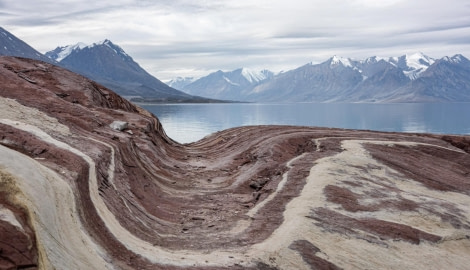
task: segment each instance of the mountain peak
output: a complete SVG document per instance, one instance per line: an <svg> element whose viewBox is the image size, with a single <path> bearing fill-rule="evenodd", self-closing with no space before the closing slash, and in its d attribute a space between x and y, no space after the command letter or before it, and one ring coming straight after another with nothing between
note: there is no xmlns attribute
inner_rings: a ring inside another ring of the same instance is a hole
<svg viewBox="0 0 470 270"><path fill-rule="evenodd" d="M166 82L167 85L176 89L181 90L187 85L188 85L196 80L196 78L192 77L182 77L180 76L178 77Z"/></svg>
<svg viewBox="0 0 470 270"><path fill-rule="evenodd" d="M90 46L88 47L101 46L106 46L113 50L116 54L118 54L122 55L126 57L130 57L121 47L115 44L110 40L108 39L104 39L106 40L101 41Z"/></svg>
<svg viewBox="0 0 470 270"><path fill-rule="evenodd" d="M330 65L331 67L334 66L341 64L345 67L351 67L353 66L349 58L337 57L339 56L334 55L334 56L330 58Z"/></svg>
<svg viewBox="0 0 470 270"><path fill-rule="evenodd" d="M69 45L60 47L60 46L53 50L46 53L46 56L50 58L59 62L61 61L69 55L75 50L80 50L88 46L84 43L80 42L73 45Z"/></svg>
<svg viewBox="0 0 470 270"><path fill-rule="evenodd" d="M419 52L409 55L405 55L405 57L409 66L414 65L419 65L420 67L423 65L428 66L432 64L435 60L432 58L426 55L421 52Z"/></svg>
<svg viewBox="0 0 470 270"><path fill-rule="evenodd" d="M372 63L376 63L382 60L387 60L386 58L375 56L371 56L373 57L369 57L362 61L359 62L369 64Z"/></svg>
<svg viewBox="0 0 470 270"><path fill-rule="evenodd" d="M73 45L69 45L60 47L60 46L53 50L46 53L45 55L50 58L59 62L60 62L66 58L74 52L80 51L84 49L92 49L98 47L104 46L108 47L113 50L117 54L122 55L126 57L130 57L122 48L117 45L113 43L108 39L106 39L101 41L88 45L82 42L79 42Z"/></svg>
<svg viewBox="0 0 470 270"><path fill-rule="evenodd" d="M405 55L407 69L404 69L405 75L406 75L411 79L416 79L422 73L430 66L435 62L435 60L420 52L419 52L409 55Z"/></svg>
<svg viewBox="0 0 470 270"><path fill-rule="evenodd" d="M98 42L96 42L91 45L88 46L91 47L98 46L100 45L111 46L115 46L119 47L113 43L112 42L112 41L108 39L103 39L105 40L102 40Z"/></svg>
<svg viewBox="0 0 470 270"><path fill-rule="evenodd" d="M467 62L470 61L461 54L457 54L451 57L446 56L442 58L443 60L448 62L455 63Z"/></svg>
<svg viewBox="0 0 470 270"><path fill-rule="evenodd" d="M403 70L404 74L412 80L417 79L420 75L422 73L427 70L428 67L432 65L436 60L426 55L421 52L410 54L406 54L402 56L398 57L390 57L388 60L391 64Z"/></svg>
<svg viewBox="0 0 470 270"><path fill-rule="evenodd" d="M259 82L264 80L271 76L270 74L271 73L266 70L260 71L256 71L246 68L242 68L241 71L241 75L247 79L250 83Z"/></svg>

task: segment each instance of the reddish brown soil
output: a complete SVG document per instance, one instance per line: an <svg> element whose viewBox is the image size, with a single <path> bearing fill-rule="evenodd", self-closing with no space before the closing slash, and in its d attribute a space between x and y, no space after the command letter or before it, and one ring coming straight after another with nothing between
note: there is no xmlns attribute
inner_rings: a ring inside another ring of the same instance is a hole
<svg viewBox="0 0 470 270"><path fill-rule="evenodd" d="M466 153L425 146L409 147L368 144L364 146L375 159L431 189L470 195L470 141L469 137L406 134L320 128L277 126L258 126L234 128L216 133L200 141L182 146L167 137L158 119L101 86L73 73L51 65L30 60L7 57L0 57L0 97L14 99L22 105L39 110L68 127L73 135L67 136L58 132L48 132L53 138L74 147L92 158L98 171L99 194L124 228L139 238L169 250L187 250L208 252L233 248L246 249L267 239L284 221L283 214L287 204L301 193L311 169L320 158L328 157L342 152L341 141L347 138L418 142L464 150ZM81 220L87 231L112 259L117 268L140 269L180 269L176 266L152 263L128 249L109 230L91 202L87 163L80 157L9 125L0 124L0 144L37 159L43 165L63 174L65 179L76 193L76 202L80 209ZM441 237L402 224L375 219L357 219L323 208L315 208L309 217L327 231L364 238L370 242L386 245L386 240L403 241L415 244L440 241ZM323 191L328 201L349 212L370 212L386 209L397 211L413 211L426 208L398 194L397 198L380 200L373 204L360 203L363 198L382 198L385 193L400 191L381 182L365 178L346 181L342 185L330 184ZM28 230L25 234L17 231L7 222L0 221L0 269L38 265L34 234L29 224L27 213L6 197L0 204L14 212ZM289 245L292 250L299 253L312 269L340 269L336 265L317 256L319 249L306 240L298 240ZM446 215L439 213L443 221L450 222L454 227L465 228L470 225L459 218L459 209L452 204L442 205L451 212ZM284 188L251 218L247 216L248 211L275 192L285 173L288 178ZM129 129L121 133L108 127L115 120L129 122ZM383 187L365 194L356 193L353 188L372 184ZM249 226L234 235L230 233L241 220L250 221ZM113 180L108 172L112 158L110 148L100 142L110 145L114 150L115 169ZM276 269L265 262L256 262L252 269ZM220 269L217 267L193 267L200 269ZM287 162L300 156L290 167ZM245 268L235 263L231 269ZM363 167L364 174L374 168ZM357 229L366 234L358 236ZM322 137L321 144L315 142Z"/></svg>
<svg viewBox="0 0 470 270"><path fill-rule="evenodd" d="M304 260L308 263L311 269L317 269L334 270L338 270L343 269L326 260L320 257L316 256L316 252L317 253L322 251L311 243L305 240L298 240L291 244L290 248L299 252Z"/></svg>

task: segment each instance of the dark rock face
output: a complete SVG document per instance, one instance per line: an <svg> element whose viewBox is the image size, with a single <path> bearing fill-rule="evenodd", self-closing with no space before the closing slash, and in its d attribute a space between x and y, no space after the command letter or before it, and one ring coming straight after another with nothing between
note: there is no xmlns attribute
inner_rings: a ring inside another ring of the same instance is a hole
<svg viewBox="0 0 470 270"><path fill-rule="evenodd" d="M56 63L55 61L45 56L30 46L26 43L16 37L6 30L0 26L0 55L9 56L25 57L26 58L34 59L50 63Z"/></svg>
<svg viewBox="0 0 470 270"><path fill-rule="evenodd" d="M158 119L104 87L72 72L38 61L6 57L0 57L0 195L0 239L13 239L1 243L0 268L79 269L381 269L464 268L469 264L470 206L470 140L468 136L423 135L286 126L258 126L234 128L216 133L198 142L181 146L167 137ZM127 128L117 131L109 126L115 121L127 122Z"/></svg>
<svg viewBox="0 0 470 270"><path fill-rule="evenodd" d="M75 49L66 57L60 61L60 65L94 80L123 95L144 97L162 101L168 101L189 100L194 99L194 97L172 88L162 82L147 72L141 67L121 48L107 39L101 44L96 44L82 48Z"/></svg>

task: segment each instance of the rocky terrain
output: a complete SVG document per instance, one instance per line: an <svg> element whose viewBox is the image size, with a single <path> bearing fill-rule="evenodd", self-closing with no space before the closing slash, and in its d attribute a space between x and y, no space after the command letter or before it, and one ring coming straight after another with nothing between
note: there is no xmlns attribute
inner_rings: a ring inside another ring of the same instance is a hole
<svg viewBox="0 0 470 270"><path fill-rule="evenodd" d="M44 62L10 57L0 57L0 269L468 269L470 260L470 137L395 133L303 127L261 126L235 128L219 132L192 144L180 145L168 138L157 118L132 104L102 86L71 72ZM111 125L121 120L128 125Z"/></svg>

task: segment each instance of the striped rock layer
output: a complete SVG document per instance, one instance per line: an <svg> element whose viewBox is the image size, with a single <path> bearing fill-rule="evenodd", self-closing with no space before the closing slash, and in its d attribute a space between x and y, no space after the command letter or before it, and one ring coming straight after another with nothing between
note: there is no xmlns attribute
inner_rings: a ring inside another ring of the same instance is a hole
<svg viewBox="0 0 470 270"><path fill-rule="evenodd" d="M42 62L17 58L0 57L0 269L468 269L470 259L470 137L464 136L395 133L286 126L257 126L233 128L213 134L198 142L182 145L168 138L156 117L123 99L104 87L71 72ZM116 130L109 126L115 121L128 122L126 130Z"/></svg>

